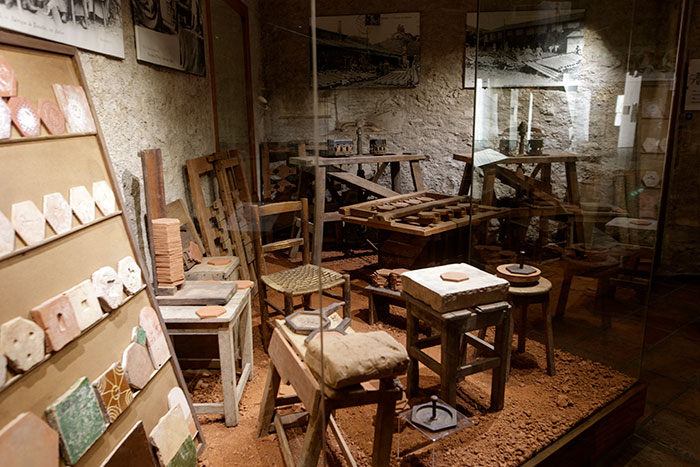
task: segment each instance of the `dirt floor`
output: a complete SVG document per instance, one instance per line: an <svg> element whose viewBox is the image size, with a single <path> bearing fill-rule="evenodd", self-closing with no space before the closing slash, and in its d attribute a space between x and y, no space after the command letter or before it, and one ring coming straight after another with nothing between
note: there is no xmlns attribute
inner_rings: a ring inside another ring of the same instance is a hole
<svg viewBox="0 0 700 467"><path fill-rule="evenodd" d="M513 354L510 378L507 384L504 410L494 413L488 411L491 371L470 376L458 385L458 409L475 423L433 444L411 427L398 422L392 445L392 465L468 465L499 466L518 465L561 436L579 422L620 395L634 383L635 379L601 364L587 360L561 350L555 351L556 377L547 377L544 345L528 338L525 353ZM200 459L200 466L284 466L276 434L258 438L256 428L259 407L268 369L269 359L263 350L259 332L259 315L255 299L253 327L255 369L254 378L246 387L240 405L240 421L237 427L227 428L221 416L199 416L207 447ZM355 315L352 326L356 331L385 330L405 346L405 310L392 306L390 318L371 326L367 325L368 300L362 291L376 267L377 257L369 252L354 251L347 256L336 252L324 252L324 267L350 273L352 278L352 306ZM358 465L370 465L373 437L373 418L376 406L338 410L336 419ZM214 370L186 370L186 378L195 402L216 402L222 399L219 371ZM398 412L439 392L439 377L421 365L420 374L421 396L410 401L402 401L397 408ZM325 455L327 466L347 465L331 435ZM288 430L292 451L298 456L302 446L303 432L299 427ZM268 265L269 272L293 265L288 259L273 259ZM439 348L433 348L433 357L439 360ZM293 393L290 387L283 387L282 392Z"/></svg>

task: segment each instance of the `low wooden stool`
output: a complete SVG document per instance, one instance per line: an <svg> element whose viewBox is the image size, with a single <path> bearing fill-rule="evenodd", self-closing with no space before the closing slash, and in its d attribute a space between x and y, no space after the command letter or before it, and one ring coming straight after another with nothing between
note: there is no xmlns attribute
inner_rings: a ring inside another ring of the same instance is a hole
<svg viewBox="0 0 700 467"><path fill-rule="evenodd" d="M401 398L402 389L399 380L395 378L385 378L380 380L379 389L371 389L369 385L359 384L338 390L325 387L325 392L321 391L320 385L309 369L279 330L275 329L272 335L268 351L270 358L270 366L264 391L258 419L258 437L269 434L272 422L279 439L284 461L287 466L313 467L317 465L322 449L322 434L329 424L349 465L356 465L332 415L336 409L373 404L377 404L372 460L372 466L377 467L389 465L392 443L396 402ZM299 415L281 416L275 411L277 407L296 403L302 402L308 413L308 425L305 433L301 457L297 463L293 460L284 428L286 420L298 424ZM282 380L288 381L298 394L294 396L276 397Z"/></svg>
<svg viewBox="0 0 700 467"><path fill-rule="evenodd" d="M378 320L389 315L389 305L395 305L405 307L407 302L401 297L401 292L386 288L369 285L365 287L365 289L369 296L369 324L372 325Z"/></svg>
<svg viewBox="0 0 700 467"><path fill-rule="evenodd" d="M546 337L545 341L546 347L547 371L548 375L555 376L554 350L552 324L552 316L549 305L550 293L552 286L551 282L541 276L536 285L523 287L510 286L508 290L516 312L520 313L520 324L518 332L518 344L517 351L520 353L525 351L526 334L527 326L527 309L530 304L541 304L545 326L545 331Z"/></svg>

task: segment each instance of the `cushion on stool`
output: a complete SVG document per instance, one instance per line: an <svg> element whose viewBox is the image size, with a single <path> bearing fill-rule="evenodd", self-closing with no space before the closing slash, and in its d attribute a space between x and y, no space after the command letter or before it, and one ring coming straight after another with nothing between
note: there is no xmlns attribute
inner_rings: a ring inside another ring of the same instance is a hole
<svg viewBox="0 0 700 467"><path fill-rule="evenodd" d="M383 330L366 333L356 333L344 335L329 334L324 336L324 376L325 384L336 389L370 380L400 375L406 372L408 365L408 355L405 348L397 341ZM321 347L319 337L308 343L305 361L311 370L317 375L321 375Z"/></svg>

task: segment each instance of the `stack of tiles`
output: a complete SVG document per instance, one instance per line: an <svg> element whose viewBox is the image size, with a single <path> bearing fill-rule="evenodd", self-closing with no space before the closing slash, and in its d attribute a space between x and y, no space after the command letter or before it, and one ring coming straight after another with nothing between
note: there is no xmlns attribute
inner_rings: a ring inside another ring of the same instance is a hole
<svg viewBox="0 0 700 467"><path fill-rule="evenodd" d="M184 270L182 246L180 236L180 223L178 219L164 218L152 220L153 228L153 238L156 266L156 271L159 287L174 287L184 282Z"/></svg>

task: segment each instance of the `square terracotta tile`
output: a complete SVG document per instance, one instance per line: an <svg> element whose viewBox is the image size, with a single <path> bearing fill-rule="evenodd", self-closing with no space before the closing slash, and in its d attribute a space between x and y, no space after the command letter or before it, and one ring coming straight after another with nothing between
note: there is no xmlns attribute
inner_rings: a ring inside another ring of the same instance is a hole
<svg viewBox="0 0 700 467"><path fill-rule="evenodd" d="M39 99L38 104L38 112L41 120L48 131L52 135L59 135L65 133L66 129L66 124L64 116L62 112L55 101L47 99Z"/></svg>

